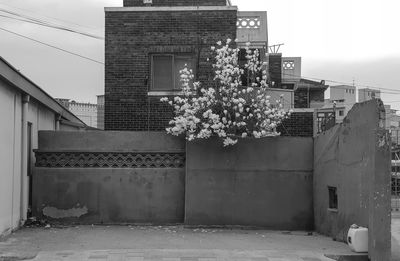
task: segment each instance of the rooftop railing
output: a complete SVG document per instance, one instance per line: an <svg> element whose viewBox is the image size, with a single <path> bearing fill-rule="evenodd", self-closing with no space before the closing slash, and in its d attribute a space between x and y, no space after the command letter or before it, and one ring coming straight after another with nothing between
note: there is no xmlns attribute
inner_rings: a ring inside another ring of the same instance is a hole
<svg viewBox="0 0 400 261"><path fill-rule="evenodd" d="M262 11L239 11L237 21L237 33L238 45L242 46L249 42L251 43L253 47L260 48L268 48L268 38L267 17L267 13Z"/></svg>

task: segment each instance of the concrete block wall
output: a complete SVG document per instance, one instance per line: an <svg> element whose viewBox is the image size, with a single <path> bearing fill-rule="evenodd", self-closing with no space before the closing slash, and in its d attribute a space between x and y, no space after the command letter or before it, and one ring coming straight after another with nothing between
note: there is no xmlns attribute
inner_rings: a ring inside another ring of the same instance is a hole
<svg viewBox="0 0 400 261"><path fill-rule="evenodd" d="M212 54L210 49L217 41L236 38L237 9L233 7L226 7L214 8L210 7L206 10L199 10L195 9L182 11L176 11L172 9L168 11L124 11L123 7L116 11L106 11L105 28L105 126L105 130L158 131L164 130L173 116L171 107L166 104L162 104L159 100L162 96L149 96L148 92L151 84L151 75L150 55L160 53L181 53L192 54L198 61L197 79L207 86L211 86L213 77L212 62L207 60Z"/></svg>

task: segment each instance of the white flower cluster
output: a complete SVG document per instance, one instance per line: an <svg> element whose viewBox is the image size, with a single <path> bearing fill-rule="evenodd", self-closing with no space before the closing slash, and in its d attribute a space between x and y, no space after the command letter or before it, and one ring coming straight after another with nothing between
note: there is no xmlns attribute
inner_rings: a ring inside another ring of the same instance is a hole
<svg viewBox="0 0 400 261"><path fill-rule="evenodd" d="M162 97L161 101L167 102L174 107L175 117L170 122L171 127L166 129L168 133L178 136L185 133L188 140L205 139L215 135L223 139L224 146L237 144L238 138L252 137L257 138L281 135L275 130L283 119L288 117L291 112L284 111L281 100L271 102L267 92L267 72L262 68L262 64L259 60L259 50L251 51L250 44L246 44L246 62L244 69L240 68L238 59L239 49L230 47L232 40L228 39L224 46L221 41L217 43L217 47L210 47L215 54L215 61L213 65L215 73L215 87L202 87L200 82L194 82L193 71L186 67L180 71L180 78L182 85L182 95L171 99ZM252 79L251 86L243 86L240 77L245 74Z"/></svg>

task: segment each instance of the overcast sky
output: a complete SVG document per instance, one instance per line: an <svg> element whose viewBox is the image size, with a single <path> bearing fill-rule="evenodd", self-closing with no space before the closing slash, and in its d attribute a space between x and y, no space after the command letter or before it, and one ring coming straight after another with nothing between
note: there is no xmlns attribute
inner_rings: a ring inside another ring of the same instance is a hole
<svg viewBox="0 0 400 261"><path fill-rule="evenodd" d="M281 50L284 56L302 56L302 76L327 80L328 85L336 85L328 80L352 83L354 78L356 85L366 85L399 90L399 94L383 93L383 100L400 110L400 86L396 77L400 72L400 37L398 33L400 1L396 0L232 0L233 4L238 6L240 10L266 10L268 14L269 38L270 44L285 43ZM104 93L104 66L93 62L69 55L0 30L0 55L16 67L54 97L70 98L81 102L95 102L97 95ZM122 0L0 0L0 10L7 10L56 22L54 18L69 22L64 24L99 36L104 36L104 6L122 6ZM104 61L104 41L13 20L0 16L0 27L100 61ZM1 11L0 15L9 15Z"/></svg>

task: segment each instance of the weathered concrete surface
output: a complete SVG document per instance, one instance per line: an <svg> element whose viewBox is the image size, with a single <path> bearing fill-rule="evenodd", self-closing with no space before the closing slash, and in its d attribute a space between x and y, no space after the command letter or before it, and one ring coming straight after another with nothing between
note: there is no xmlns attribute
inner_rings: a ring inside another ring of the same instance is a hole
<svg viewBox="0 0 400 261"><path fill-rule="evenodd" d="M318 232L331 236L337 240L346 241L349 227L354 223L369 228L369 255L372 261L380 261L389 260L390 254L390 140L386 132L382 129L384 125L384 108L379 99L355 105L344 120L342 124L338 125L315 138L314 147L314 205L315 227ZM328 186L336 187L338 196L338 208L336 212L329 209L329 201Z"/></svg>
<svg viewBox="0 0 400 261"><path fill-rule="evenodd" d="M184 168L164 168L160 167L138 168L80 168L71 166L65 168L39 167L35 168L33 179L33 212L36 216L64 222L91 223L151 223L158 224L179 223L183 222L184 208L184 195L185 175ZM75 132L61 131L54 132L48 131L39 132L39 151L46 151L59 153L78 152L133 152L158 152L162 153L177 152L184 152L185 144L183 140L160 132L116 132L94 131ZM83 161L90 161L90 158L82 158ZM111 161L119 159L109 157Z"/></svg>
<svg viewBox="0 0 400 261"><path fill-rule="evenodd" d="M184 169L143 169L73 168L64 169L58 168L36 168L33 181L34 194L33 203L34 207L33 212L35 216L57 221L88 224L113 223L151 223L158 224L179 223L183 222L184 208Z"/></svg>
<svg viewBox="0 0 400 261"><path fill-rule="evenodd" d="M346 244L333 241L329 238L315 234L308 237L306 232L284 233L278 231L227 229L202 229L196 228L190 229L179 226L156 227L138 226L75 226L77 227L23 229L0 241L0 259L5 256L24 257L32 257L37 256L35 260L45 261L66 260L76 261L89 260L115 260L126 261L130 260L179 261L259 261L263 260L276 261L280 260L291 261L333 261L324 257L324 254L341 255L352 254Z"/></svg>
<svg viewBox="0 0 400 261"><path fill-rule="evenodd" d="M277 138L251 139L240 140L235 146L224 148L221 143L215 139L187 143L185 224L258 226L272 229L307 230L313 230L312 183L313 149L313 138L275 137Z"/></svg>
<svg viewBox="0 0 400 261"><path fill-rule="evenodd" d="M392 261L400 261L400 212L392 212L391 235L392 233L392 247L391 245L392 251Z"/></svg>
<svg viewBox="0 0 400 261"><path fill-rule="evenodd" d="M52 151L56 150L61 151L83 151L106 152L112 152L116 151L121 152L164 152L185 151L185 140L168 134L165 132L139 132L117 131L88 131L80 132L58 131L39 131L39 150L44 151Z"/></svg>

